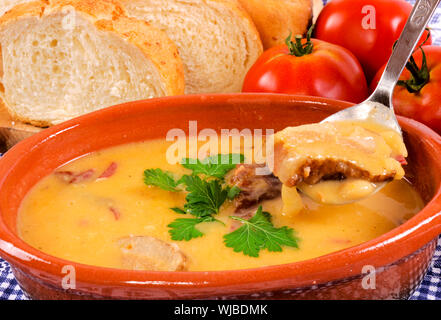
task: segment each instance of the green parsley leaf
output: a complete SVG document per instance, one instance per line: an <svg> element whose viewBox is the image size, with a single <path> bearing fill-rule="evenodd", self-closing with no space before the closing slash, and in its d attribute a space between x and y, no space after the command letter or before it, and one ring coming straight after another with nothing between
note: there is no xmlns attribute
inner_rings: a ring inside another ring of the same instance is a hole
<svg viewBox="0 0 441 320"><path fill-rule="evenodd" d="M228 190L228 196L227 194L228 199L233 200L241 191L240 187L234 186Z"/></svg>
<svg viewBox="0 0 441 320"><path fill-rule="evenodd" d="M202 237L204 234L196 228L196 225L205 222L209 222L216 221L216 219L209 217L203 217L201 218L181 218L177 219L167 226L172 229L169 230L172 240L181 241L183 240L188 241L194 238Z"/></svg>
<svg viewBox="0 0 441 320"><path fill-rule="evenodd" d="M205 181L198 176L191 176L185 175L181 178L186 186L186 191L190 192L186 196L187 203L183 206L185 211L197 217L205 217L219 212L219 208L225 201L228 194L228 190L222 188L222 186L218 180Z"/></svg>
<svg viewBox="0 0 441 320"><path fill-rule="evenodd" d="M176 207L172 207L174 208L169 208L176 213L181 214L186 214L186 213L183 209Z"/></svg>
<svg viewBox="0 0 441 320"><path fill-rule="evenodd" d="M174 180L173 176L169 172L163 171L160 169L148 169L144 171L144 183L147 185L156 186L164 190L176 192L181 191L176 188L177 187L179 183Z"/></svg>
<svg viewBox="0 0 441 320"><path fill-rule="evenodd" d="M260 250L266 249L272 252L282 252L282 246L298 247L297 243L298 239L294 234L294 230L285 226L277 229L271 222L269 213L263 212L261 205L254 216L249 221L241 218L232 216L231 218L242 222L243 224L240 228L228 234L224 235L224 242L227 247L233 248L234 252L242 252L246 255L253 257L258 257Z"/></svg>
<svg viewBox="0 0 441 320"><path fill-rule="evenodd" d="M219 154L217 155L208 157L201 161L198 159L194 159L184 158L181 162L182 166L188 169L192 170L194 175L199 174L203 174L207 176L223 179L228 172L236 167L236 165L243 162L245 158L242 154Z"/></svg>

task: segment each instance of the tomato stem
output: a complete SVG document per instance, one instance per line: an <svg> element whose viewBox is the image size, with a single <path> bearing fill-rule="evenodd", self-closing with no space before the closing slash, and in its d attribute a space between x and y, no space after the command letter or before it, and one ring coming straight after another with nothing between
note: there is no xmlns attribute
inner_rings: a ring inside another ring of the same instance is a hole
<svg viewBox="0 0 441 320"><path fill-rule="evenodd" d="M418 47L422 53L422 60L421 67L418 66L413 56L411 56L409 60L406 64L406 68L411 74L411 78L408 80L398 80L397 85L405 87L410 93L418 93L430 80L430 73L428 69L427 62L427 58L422 46L426 43L430 36L430 30L428 35L424 42Z"/></svg>
<svg viewBox="0 0 441 320"><path fill-rule="evenodd" d="M285 42L288 47L290 51L290 54L299 57L306 55L311 54L313 50L313 43L311 40L311 36L315 25L312 25L308 31L306 35L306 42L302 44L303 36L301 35L296 35L295 38L295 42L292 41L292 33L291 31L289 35L286 39Z"/></svg>

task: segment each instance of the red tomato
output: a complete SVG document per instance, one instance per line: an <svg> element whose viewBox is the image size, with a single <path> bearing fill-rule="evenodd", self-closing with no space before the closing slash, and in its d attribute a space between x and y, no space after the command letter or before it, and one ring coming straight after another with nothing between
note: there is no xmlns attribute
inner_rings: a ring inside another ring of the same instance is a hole
<svg viewBox="0 0 441 320"><path fill-rule="evenodd" d="M367 80L370 81L381 66L387 62L392 52L393 44L399 37L403 29L409 15L412 9L411 5L403 0L333 0L324 7L318 18L315 29L315 37L344 47L352 52L357 58L363 67ZM423 36L421 41L427 37L427 31ZM430 40L425 44L432 44Z"/></svg>
<svg viewBox="0 0 441 320"><path fill-rule="evenodd" d="M343 48L320 40L312 39L312 47L310 53L299 56L293 55L287 45L282 45L269 49L262 54L246 75L243 87L243 92L258 92L283 93L324 97L358 103L366 98L368 92L366 80L359 62L349 51ZM302 44L308 43L304 38Z"/></svg>
<svg viewBox="0 0 441 320"><path fill-rule="evenodd" d="M404 86L397 85L394 90L393 103L396 113L416 120L425 124L441 134L441 47L437 46L422 46L427 58L427 69L429 77L424 80L424 72L421 72L423 57L421 50L417 50L413 55L420 73L419 79L413 83L415 88L410 90L416 92L411 92ZM373 91L377 85L385 67L384 65L378 72L371 84L371 91ZM405 69L399 79L404 81L412 79L411 71ZM423 87L418 90L414 90L418 88L418 84Z"/></svg>

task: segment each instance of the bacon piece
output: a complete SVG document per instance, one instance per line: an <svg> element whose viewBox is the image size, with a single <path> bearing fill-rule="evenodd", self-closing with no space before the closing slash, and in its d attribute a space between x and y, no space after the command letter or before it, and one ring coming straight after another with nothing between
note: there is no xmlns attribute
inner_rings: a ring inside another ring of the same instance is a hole
<svg viewBox="0 0 441 320"><path fill-rule="evenodd" d="M109 210L113 213L115 220L119 220L121 216L121 214L119 210L114 207L110 206L112 207L109 207Z"/></svg>
<svg viewBox="0 0 441 320"><path fill-rule="evenodd" d="M54 174L60 179L65 182L70 184L75 174L71 171L56 171Z"/></svg>
<svg viewBox="0 0 441 320"><path fill-rule="evenodd" d="M70 184L75 183L80 183L89 179L94 175L95 170L91 169L78 173L75 173L71 171L56 171L54 174L58 177L63 181Z"/></svg>
<svg viewBox="0 0 441 320"><path fill-rule="evenodd" d="M402 165L407 165L408 163L404 156L402 155L398 155L400 156L396 156L395 159Z"/></svg>
<svg viewBox="0 0 441 320"><path fill-rule="evenodd" d="M70 182L71 183L80 183L85 181L91 178L93 175L95 171L96 170L90 169L89 170L82 172L79 173L74 176Z"/></svg>
<svg viewBox="0 0 441 320"><path fill-rule="evenodd" d="M108 178L114 175L118 167L118 164L114 162L112 162L107 168L97 179Z"/></svg>

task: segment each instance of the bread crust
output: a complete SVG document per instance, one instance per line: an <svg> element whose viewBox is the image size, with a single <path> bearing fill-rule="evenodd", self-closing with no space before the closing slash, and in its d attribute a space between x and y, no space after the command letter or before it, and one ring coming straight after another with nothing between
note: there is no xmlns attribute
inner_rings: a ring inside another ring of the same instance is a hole
<svg viewBox="0 0 441 320"><path fill-rule="evenodd" d="M7 106L6 102L0 97L0 104L9 114L14 121L18 121L23 123L32 125L41 128L45 128L51 126L52 124L46 121L44 121L36 120L20 116L21 115L16 114L14 110Z"/></svg>
<svg viewBox="0 0 441 320"><path fill-rule="evenodd" d="M149 59L157 69L159 74L162 78L167 95L179 95L184 94L185 85L183 65L176 46L172 40L163 32L144 21L139 20L126 16L124 9L117 1L111 0L39 0L18 5L0 17L0 31L9 24L26 17L36 17L41 18L48 15L63 11L68 5L83 17L87 19L99 30L112 33L139 48L147 59ZM23 118L18 115L3 101L6 108L13 118L42 128L53 124L45 121Z"/></svg>
<svg viewBox="0 0 441 320"><path fill-rule="evenodd" d="M182 2L182 5L211 7L215 9L221 8L224 11L228 12L233 19L235 25L236 21L240 21L241 27L243 26L248 44L247 48L248 58L244 63L246 66L246 72L263 52L263 47L258 30L250 16L237 0L188 0L184 1L178 0L163 0L165 9L169 4L173 5L174 2ZM217 88L212 91L196 87L191 79L187 84L188 93L204 93L237 92L241 90L243 78L236 81L231 85L221 89ZM137 6L146 8L146 12L150 11L157 11L156 5L149 0L119 0L120 3L127 8L129 15L142 19L142 17L131 11L129 5ZM171 38L176 39L173 33L173 27L167 29ZM181 42L181 49L186 47L185 42ZM186 71L190 74L198 73L196 69L190 72ZM206 30L200 30L201 33L210 32ZM152 19L151 24L156 25ZM217 77L215 73L210 76ZM166 10L161 14L166 15ZM228 34L223 36L228 38ZM191 60L190 65L194 64ZM188 47L192 46L189 43ZM189 61L184 61L184 64ZM208 64L210 67L210 60ZM241 61L237 63L243 63ZM160 27L160 22L158 27Z"/></svg>
<svg viewBox="0 0 441 320"><path fill-rule="evenodd" d="M283 44L285 40L291 31L293 35L305 33L312 17L312 0L238 0L240 3L250 15L254 22L259 32L265 49L278 45Z"/></svg>
<svg viewBox="0 0 441 320"><path fill-rule="evenodd" d="M244 8L238 0L211 0L209 1L221 3L231 8L231 10L239 15L247 24L250 31L255 37L255 43L258 48L257 56L259 57L263 52L264 46L261 36L261 34L258 29L252 17L248 11Z"/></svg>
<svg viewBox="0 0 441 320"><path fill-rule="evenodd" d="M235 13L243 19L247 23L249 31L256 37L256 43L259 47L260 52L261 54L263 50L263 46L262 42L261 35L252 17L249 12L240 2L242 0L207 0L210 2L215 2L220 3L228 7ZM131 1L129 0L122 0L125 1ZM256 0L259 1L261 0Z"/></svg>

